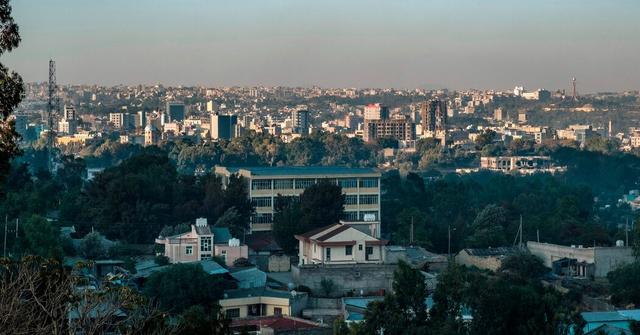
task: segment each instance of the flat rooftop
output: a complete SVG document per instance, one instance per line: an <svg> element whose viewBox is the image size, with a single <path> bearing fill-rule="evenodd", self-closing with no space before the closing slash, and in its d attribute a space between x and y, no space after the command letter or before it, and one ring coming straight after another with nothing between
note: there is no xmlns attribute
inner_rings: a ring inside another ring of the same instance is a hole
<svg viewBox="0 0 640 335"><path fill-rule="evenodd" d="M356 167L356 168L337 166L285 166L283 167L216 167L216 172L220 169L225 169L230 173L236 173L241 170L245 170L249 172L254 176L296 176L319 175L327 176L332 175L359 174L380 174L380 172L374 168L364 168Z"/></svg>

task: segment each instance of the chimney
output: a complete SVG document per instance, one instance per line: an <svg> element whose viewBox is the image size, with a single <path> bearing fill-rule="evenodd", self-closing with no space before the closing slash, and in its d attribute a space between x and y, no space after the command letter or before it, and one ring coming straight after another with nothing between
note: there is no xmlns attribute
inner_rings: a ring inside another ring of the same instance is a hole
<svg viewBox="0 0 640 335"><path fill-rule="evenodd" d="M196 226L199 227L204 227L208 225L208 223L207 218L197 218L196 221Z"/></svg>

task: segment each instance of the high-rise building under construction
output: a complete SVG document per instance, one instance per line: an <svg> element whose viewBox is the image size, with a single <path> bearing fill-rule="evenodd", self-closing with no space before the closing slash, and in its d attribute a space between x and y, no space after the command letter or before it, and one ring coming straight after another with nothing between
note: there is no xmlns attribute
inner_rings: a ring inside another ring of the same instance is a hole
<svg viewBox="0 0 640 335"><path fill-rule="evenodd" d="M421 123L423 132L430 132L435 135L437 132L441 132L446 130L447 118L447 107L446 102L438 99L431 99L431 100L424 102L421 107Z"/></svg>

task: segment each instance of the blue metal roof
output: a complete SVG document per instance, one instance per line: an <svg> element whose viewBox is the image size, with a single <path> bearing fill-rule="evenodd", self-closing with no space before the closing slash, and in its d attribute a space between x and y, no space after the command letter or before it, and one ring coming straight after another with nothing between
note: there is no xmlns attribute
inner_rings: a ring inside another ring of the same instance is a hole
<svg viewBox="0 0 640 335"><path fill-rule="evenodd" d="M588 323L594 322L615 321L625 321L629 319L616 311L611 312L585 312L581 313L584 320Z"/></svg>
<svg viewBox="0 0 640 335"><path fill-rule="evenodd" d="M384 297L357 297L353 298L344 298L344 304L347 306L352 306L358 308L366 309L368 304L370 303L370 302L383 300Z"/></svg>

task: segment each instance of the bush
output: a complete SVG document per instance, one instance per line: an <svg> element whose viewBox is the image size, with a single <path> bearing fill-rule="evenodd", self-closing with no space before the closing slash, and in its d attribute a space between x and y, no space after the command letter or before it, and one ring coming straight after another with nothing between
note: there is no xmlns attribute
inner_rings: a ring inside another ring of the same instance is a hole
<svg viewBox="0 0 640 335"><path fill-rule="evenodd" d="M154 261L157 265L161 266L168 265L170 260L169 259L167 256L161 255L159 255L154 258Z"/></svg>

